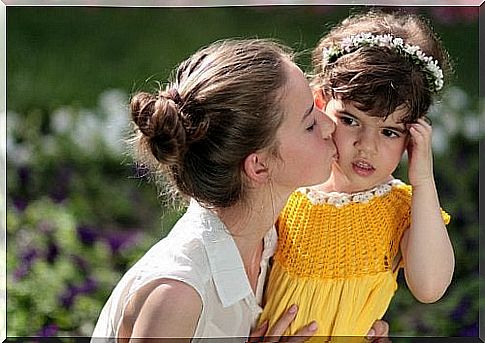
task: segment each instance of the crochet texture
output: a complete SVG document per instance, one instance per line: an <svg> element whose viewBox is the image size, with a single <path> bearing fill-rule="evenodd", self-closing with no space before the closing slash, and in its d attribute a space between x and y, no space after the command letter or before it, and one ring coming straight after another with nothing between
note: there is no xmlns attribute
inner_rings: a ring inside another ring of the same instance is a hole
<svg viewBox="0 0 485 343"><path fill-rule="evenodd" d="M411 187L398 180L394 180L370 191L356 194L325 193L308 189L301 189L292 194L278 221L278 246L266 292L266 304L260 320L270 319L270 327L292 303L300 305L297 317L285 334L293 334L313 320L317 320L319 327L318 336L364 336L375 321L383 316L397 288L397 267L393 272L393 264L399 251L399 243L404 232L410 225ZM446 225L450 219L448 213L442 212Z"/></svg>

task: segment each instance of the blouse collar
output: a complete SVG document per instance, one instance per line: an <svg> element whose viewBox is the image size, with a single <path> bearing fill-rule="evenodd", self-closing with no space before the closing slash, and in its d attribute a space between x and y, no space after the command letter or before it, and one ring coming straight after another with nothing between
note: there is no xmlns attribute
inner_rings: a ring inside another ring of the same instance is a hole
<svg viewBox="0 0 485 343"><path fill-rule="evenodd" d="M210 210L203 207L194 200L191 200L189 211L198 213L202 219L204 228L202 235L214 282L218 295L224 307L228 307L245 298L254 294L251 288L239 251L233 238L227 228L216 214ZM275 228L273 226L268 232L264 238L264 245L262 259L269 259L274 253L277 241L277 236ZM258 284L258 288L263 287L263 285Z"/></svg>

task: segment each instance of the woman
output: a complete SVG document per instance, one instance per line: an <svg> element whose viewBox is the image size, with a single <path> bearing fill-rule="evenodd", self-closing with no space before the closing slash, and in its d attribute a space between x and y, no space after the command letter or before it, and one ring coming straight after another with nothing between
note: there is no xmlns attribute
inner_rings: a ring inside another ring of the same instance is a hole
<svg viewBox="0 0 485 343"><path fill-rule="evenodd" d="M92 336L125 338L144 337L247 337L259 316L263 287L269 259L273 253L277 239L273 224L290 194L298 187L320 183L328 178L331 164L336 159L336 149L331 136L335 125L314 106L313 97L304 74L292 61L292 55L287 48L269 40L228 40L215 43L199 51L180 64L166 90L156 94L140 93L131 98L131 111L136 130L133 142L141 162L163 177L180 196L191 199L189 208L167 236L150 249L122 278L102 311ZM254 335L280 336L295 315L297 307L293 305L271 329L263 326L254 331ZM318 326L313 321L300 330L297 335L311 335Z"/></svg>

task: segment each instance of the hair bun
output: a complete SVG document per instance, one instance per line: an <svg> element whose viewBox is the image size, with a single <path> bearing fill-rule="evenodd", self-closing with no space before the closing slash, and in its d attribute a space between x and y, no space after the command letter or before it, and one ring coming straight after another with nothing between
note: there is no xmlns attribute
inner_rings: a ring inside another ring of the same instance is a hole
<svg viewBox="0 0 485 343"><path fill-rule="evenodd" d="M186 149L186 134L183 123L183 119L178 106L175 101L177 93L171 92L162 92L157 96L145 92L135 94L131 101L131 112L132 118L142 135L140 138L140 144L142 148L147 148L159 162L171 165L178 164L182 156ZM179 95L177 101L181 98Z"/></svg>
<svg viewBox="0 0 485 343"><path fill-rule="evenodd" d="M172 88L165 92L161 92L160 96L164 96L173 101L176 105L181 106L182 104L182 99L177 89L173 88Z"/></svg>

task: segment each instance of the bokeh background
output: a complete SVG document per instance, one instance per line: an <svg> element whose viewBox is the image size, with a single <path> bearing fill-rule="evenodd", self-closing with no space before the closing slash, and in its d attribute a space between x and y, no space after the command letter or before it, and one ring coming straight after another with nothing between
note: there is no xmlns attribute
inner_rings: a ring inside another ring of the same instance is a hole
<svg viewBox="0 0 485 343"><path fill-rule="evenodd" d="M321 36L333 25L349 14L362 10L363 6L274 6L252 7L176 8L31 7L10 7L7 13L7 336L89 336L102 306L122 273L153 244L168 232L181 213L168 207L153 184L148 183L141 171L134 168L123 141L127 134L129 97L134 91L155 89L177 64L199 48L221 38L232 37L274 37L303 53L298 59L302 68L308 70L309 53ZM479 140L483 135L478 122L484 119L483 100L479 98L478 7L406 7L406 11L418 12L429 19L442 39L454 62L455 74L439 102L432 109L434 133L435 174L442 207L453 215L448 229L456 251L456 266L454 279L445 296L435 304L423 305L412 298L400 276L401 286L386 316L393 336L478 336L479 293L478 220ZM406 181L406 160L395 175Z"/></svg>

